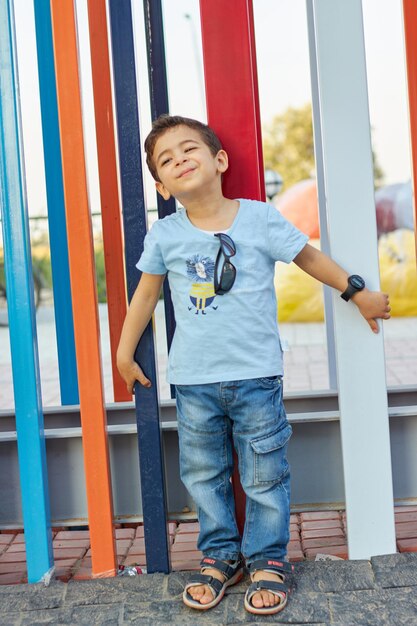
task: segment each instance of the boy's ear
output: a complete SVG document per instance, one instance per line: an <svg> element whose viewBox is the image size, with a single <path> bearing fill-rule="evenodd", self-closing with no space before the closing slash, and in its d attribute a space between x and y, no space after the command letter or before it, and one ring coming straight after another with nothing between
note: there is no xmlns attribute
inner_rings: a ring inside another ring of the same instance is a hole
<svg viewBox="0 0 417 626"><path fill-rule="evenodd" d="M169 200L169 199L171 196L170 192L166 189L162 183L158 181L156 181L155 184L157 191L164 199L165 200Z"/></svg>
<svg viewBox="0 0 417 626"><path fill-rule="evenodd" d="M228 168L228 156L225 150L224 151L223 149L218 152L216 156L217 162L217 167L219 172L222 173L226 172Z"/></svg>

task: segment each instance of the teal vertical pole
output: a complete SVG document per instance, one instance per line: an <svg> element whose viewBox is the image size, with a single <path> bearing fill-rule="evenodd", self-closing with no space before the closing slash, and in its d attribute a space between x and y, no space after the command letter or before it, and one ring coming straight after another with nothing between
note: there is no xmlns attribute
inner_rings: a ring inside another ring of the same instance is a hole
<svg viewBox="0 0 417 626"><path fill-rule="evenodd" d="M71 295L66 226L58 114L50 3L49 0L34 0L38 68L40 95L47 198L53 287L61 401L63 405L78 404L79 400Z"/></svg>
<svg viewBox="0 0 417 626"><path fill-rule="evenodd" d="M28 582L38 582L47 577L53 565L53 559L43 418L41 398L32 273L28 219L21 138L21 131L14 23L13 0L0 0L0 181L1 185L0 198L4 247L13 378L20 478L28 573Z"/></svg>

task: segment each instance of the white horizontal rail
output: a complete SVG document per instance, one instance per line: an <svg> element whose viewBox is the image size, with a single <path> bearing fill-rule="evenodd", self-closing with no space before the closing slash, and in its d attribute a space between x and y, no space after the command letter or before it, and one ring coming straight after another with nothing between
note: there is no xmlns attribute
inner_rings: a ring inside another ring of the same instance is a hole
<svg viewBox="0 0 417 626"><path fill-rule="evenodd" d="M288 416L288 421L292 424L299 424L321 422L340 422L340 414L338 410L308 413L293 413ZM81 427L45 428L45 439L61 439L78 438L82 436L82 431ZM389 418L393 418L417 417L417 406L398 406L389 408ZM137 430L135 422L130 424L107 425L107 431L109 435L117 435L136 434ZM14 441L16 440L16 430L0 432L0 443ZM165 431L177 431L177 421L161 421L161 428Z"/></svg>

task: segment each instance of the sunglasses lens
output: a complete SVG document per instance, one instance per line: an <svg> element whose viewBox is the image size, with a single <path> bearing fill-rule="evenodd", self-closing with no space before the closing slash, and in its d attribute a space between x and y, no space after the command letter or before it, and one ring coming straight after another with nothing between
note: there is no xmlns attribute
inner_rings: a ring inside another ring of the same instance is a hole
<svg viewBox="0 0 417 626"><path fill-rule="evenodd" d="M236 271L233 265L229 263L225 263L222 274L220 286L222 290L227 291L231 289L235 280L236 275Z"/></svg>
<svg viewBox="0 0 417 626"><path fill-rule="evenodd" d="M232 287L235 281L236 275L236 270L233 264L228 259L236 254L236 247L232 239L223 233L217 233L215 236L219 238L220 246L216 260L215 267L215 293L221 295L229 291Z"/></svg>
<svg viewBox="0 0 417 626"><path fill-rule="evenodd" d="M227 235L223 233L221 233L217 235L219 238L223 254L224 254L229 257L235 255L236 253L236 248L234 243L232 239Z"/></svg>

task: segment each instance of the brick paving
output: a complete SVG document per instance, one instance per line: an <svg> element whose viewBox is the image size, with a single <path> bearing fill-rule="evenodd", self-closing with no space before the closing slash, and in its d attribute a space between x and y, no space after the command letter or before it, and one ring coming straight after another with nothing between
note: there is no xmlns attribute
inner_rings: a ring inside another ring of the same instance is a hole
<svg viewBox="0 0 417 626"><path fill-rule="evenodd" d="M288 558L293 563L316 559L317 554L333 555L344 560L348 559L345 512L333 511L315 511L290 514L290 542L288 548ZM88 530L53 530L53 548L57 579L66 582L71 579L82 580L92 578L90 541ZM169 531L172 571L197 570L202 555L197 546L199 527L198 522L169 522ZM25 546L23 533L18 530L3 530L0 534L0 585L27 582ZM135 528L115 528L116 550L119 565L137 565L146 570L146 559L143 526L139 525ZM417 552L417 506L400 506L395 508L395 521L398 552L403 553Z"/></svg>
<svg viewBox="0 0 417 626"><path fill-rule="evenodd" d="M325 326L321 323L310 323L300 324L280 324L281 335L289 343L289 350L284 353L285 381L285 390L291 392L328 389L329 383ZM386 376L388 388L404 385L417 385L417 318L394 318L384 323L384 340L386 364Z"/></svg>
<svg viewBox="0 0 417 626"><path fill-rule="evenodd" d="M279 326L284 343L288 343L289 350L284 353L285 379L285 390L291 392L328 389L329 384L325 327L323 323L286 323ZM387 384L391 387L417 384L417 318L394 318L384 323L384 328ZM37 329L41 379L42 402L44 406L60 406L59 377L55 333L53 307L48 305L40 308L37 315ZM14 406L9 338L7 327L0 326L0 344L3 348L0 352L0 409L10 409ZM163 303L159 302L155 313L156 327L160 399L170 399L170 389L165 379L167 363L167 350L164 323ZM106 305L100 305L99 309L103 378L106 403L113 402L113 397L109 334Z"/></svg>

